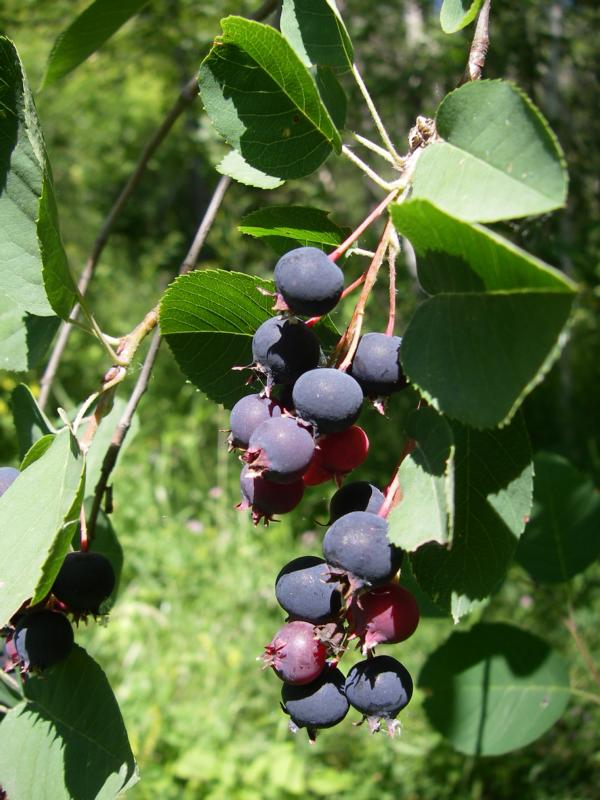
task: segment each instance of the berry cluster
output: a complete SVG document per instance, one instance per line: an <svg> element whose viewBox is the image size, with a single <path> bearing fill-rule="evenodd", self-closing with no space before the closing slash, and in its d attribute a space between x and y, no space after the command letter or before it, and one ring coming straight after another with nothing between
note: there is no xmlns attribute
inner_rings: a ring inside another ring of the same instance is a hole
<svg viewBox="0 0 600 800"><path fill-rule="evenodd" d="M115 586L115 573L109 560L102 553L77 551L67 555L46 598L34 607L29 606L21 608L11 621L11 625L2 632L5 642L0 661L0 668L10 671L18 667L23 672L43 670L61 661L69 655L74 643L74 633L67 615L72 616L75 621L86 619L89 615L98 616L103 602L109 597ZM20 472L12 468L4 467L0 469L0 497L17 478Z"/></svg>

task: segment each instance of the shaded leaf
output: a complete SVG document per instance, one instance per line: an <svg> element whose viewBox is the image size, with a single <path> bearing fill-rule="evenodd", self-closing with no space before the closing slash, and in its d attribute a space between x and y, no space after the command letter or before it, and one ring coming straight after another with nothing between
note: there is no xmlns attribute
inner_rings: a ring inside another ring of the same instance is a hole
<svg viewBox="0 0 600 800"><path fill-rule="evenodd" d="M588 476L580 472L566 459L556 453L538 453L535 458L534 502L530 521L519 543L516 558L535 580L544 583L551 583L565 581L582 572L600 556L600 494Z"/></svg>
<svg viewBox="0 0 600 800"><path fill-rule="evenodd" d="M437 134L445 140L429 145L418 160L414 178L414 196L427 199L456 217L470 221L488 222L544 213L563 206L566 200L568 179L562 150L544 117L524 93L507 81L472 81L447 95L438 108L436 119Z"/></svg>
<svg viewBox="0 0 600 800"><path fill-rule="evenodd" d="M137 782L137 770L119 707L104 672L83 649L75 645L69 657L58 665L44 671L43 676L30 678L25 685L25 699L8 713L0 726L0 783L11 800L92 800L112 800Z"/></svg>
<svg viewBox="0 0 600 800"><path fill-rule="evenodd" d="M37 366L44 356L58 328L60 321L56 316L36 316L28 313L8 296L0 296L0 369L15 372L25 372Z"/></svg>
<svg viewBox="0 0 600 800"><path fill-rule="evenodd" d="M336 127L340 130L344 129L346 123L348 100L345 92L332 69L328 67L319 66L314 69L316 83L321 97Z"/></svg>
<svg viewBox="0 0 600 800"><path fill-rule="evenodd" d="M50 54L43 82L44 87L63 77L78 66L97 50L127 21L136 14L147 4L148 0L95 0L61 33L55 42Z"/></svg>
<svg viewBox="0 0 600 800"><path fill-rule="evenodd" d="M334 0L283 0L280 23L281 32L304 64L308 66L318 65L347 68L352 66L354 56L352 44L347 30Z"/></svg>
<svg viewBox="0 0 600 800"><path fill-rule="evenodd" d="M12 392L10 403L17 435L19 450L19 456L21 460L34 443L44 435L54 433L54 429L44 413L39 407L28 386L20 383Z"/></svg>
<svg viewBox="0 0 600 800"><path fill-rule="evenodd" d="M454 632L446 642L429 656L419 676L418 685L428 693L423 706L433 727L448 739L454 748L465 754L489 756L510 752L533 742L546 732L564 714L570 695L568 666L564 659L539 637L507 624L477 624L468 632Z"/></svg>
<svg viewBox="0 0 600 800"><path fill-rule="evenodd" d="M440 23L443 31L449 34L457 32L471 23L477 15L482 4L483 0L443 0L442 6L440 12Z"/></svg>
<svg viewBox="0 0 600 800"><path fill-rule="evenodd" d="M341 147L340 137L309 73L280 33L268 25L232 16L220 21L223 32L200 67L199 80L200 93L207 112L217 130L250 166L268 175L281 179L302 177L311 173L326 159L333 149L339 151Z"/></svg>
<svg viewBox="0 0 600 800"><path fill-rule="evenodd" d="M329 212L314 208L301 206L270 206L252 212L243 217L238 228L241 232L256 237L267 237L271 245L271 239L275 239L275 249L279 252L282 246L285 252L297 246L319 246L326 251L334 248L342 242L348 234L348 229L338 226L329 219Z"/></svg>
<svg viewBox="0 0 600 800"><path fill-rule="evenodd" d="M474 427L492 427L509 421L524 398L544 377L565 343L565 334L574 298L574 286L565 276L491 231L453 218L426 201L418 199L393 207L392 216L397 229L410 240L417 254L419 280L426 292L437 295L419 306L403 337L401 358L404 370L408 377L437 409Z"/></svg>

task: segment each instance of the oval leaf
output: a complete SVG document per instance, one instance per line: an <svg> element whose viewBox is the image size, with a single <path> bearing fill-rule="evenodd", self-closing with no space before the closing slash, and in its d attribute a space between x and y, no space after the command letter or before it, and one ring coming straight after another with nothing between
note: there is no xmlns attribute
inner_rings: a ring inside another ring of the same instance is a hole
<svg viewBox="0 0 600 800"><path fill-rule="evenodd" d="M44 413L40 408L27 385L19 384L13 391L11 397L11 406L19 447L19 457L22 459L35 442L43 436L56 432Z"/></svg>
<svg viewBox="0 0 600 800"><path fill-rule="evenodd" d="M500 755L520 748L539 738L561 717L569 701L569 682L568 667L564 659L540 638L507 624L478 624L466 632L454 632L443 645L430 655L419 676L418 685L428 694L423 705L431 724L460 752L470 755L485 756Z"/></svg>
<svg viewBox="0 0 600 800"><path fill-rule="evenodd" d="M267 190L275 189L282 185L284 181L267 174L249 165L240 153L235 150L233 150L226 154L216 167L216 169L220 174L225 175L243 184Z"/></svg>
<svg viewBox="0 0 600 800"><path fill-rule="evenodd" d="M444 32L450 34L454 33L465 27L473 21L477 15L483 0L443 0L442 6L440 12L440 23Z"/></svg>
<svg viewBox="0 0 600 800"><path fill-rule="evenodd" d="M600 495L589 477L581 473L566 459L556 453L539 453L535 459L534 503L531 518L519 543L516 558L535 580L544 583L554 583L568 580L591 565L600 556Z"/></svg>
<svg viewBox="0 0 600 800"><path fill-rule="evenodd" d="M326 159L333 149L340 150L341 143L339 135L308 71L281 34L270 26L237 17L227 17L221 23L223 32L202 64L199 75L200 93L207 112L217 130L251 167L279 179L298 178L310 174Z"/></svg>
<svg viewBox="0 0 600 800"><path fill-rule="evenodd" d="M9 296L0 296L0 369L15 372L25 372L37 366L43 358L58 328L60 321L56 316L37 316L30 314L21 306L17 304Z"/></svg>
<svg viewBox="0 0 600 800"><path fill-rule="evenodd" d="M563 206L566 200L568 179L562 150L544 117L524 93L511 83L504 81L473 81L450 93L442 102L436 114L437 133L446 141L430 144L418 160L414 178L414 197L426 198L456 217L470 221L488 222L544 213Z"/></svg>
<svg viewBox="0 0 600 800"><path fill-rule="evenodd" d="M349 233L348 229L342 228L329 220L329 212L314 208L299 206L270 206L252 212L243 217L238 228L241 232L256 237L266 237L270 243L275 244L275 248L278 253L286 252L296 246L320 246L324 250L334 248L342 242Z"/></svg>
<svg viewBox="0 0 600 800"><path fill-rule="evenodd" d="M351 67L353 62L353 47L348 33L334 0L284 0L281 13L280 27L282 33L304 64L308 66L317 65L347 68Z"/></svg>
<svg viewBox="0 0 600 800"><path fill-rule="evenodd" d="M137 782L137 770L119 707L104 672L83 649L76 645L65 661L47 670L39 677L30 677L25 685L25 699L8 713L0 726L0 783L11 800L100 800L112 800Z"/></svg>

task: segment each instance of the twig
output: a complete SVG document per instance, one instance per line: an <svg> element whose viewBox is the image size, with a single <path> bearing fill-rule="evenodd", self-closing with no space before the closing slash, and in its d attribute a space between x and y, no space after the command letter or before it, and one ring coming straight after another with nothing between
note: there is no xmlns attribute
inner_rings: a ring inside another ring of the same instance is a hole
<svg viewBox="0 0 600 800"><path fill-rule="evenodd" d="M375 125L384 144L395 164L401 166L404 160L397 152L381 119L356 64L353 64L351 68L352 74L365 101Z"/></svg>
<svg viewBox="0 0 600 800"><path fill-rule="evenodd" d="M399 477L399 471L403 462L414 450L416 446L416 439L408 438L405 443L395 470L394 476L385 491L385 500L378 514L386 520L392 508L396 506L402 499L403 495Z"/></svg>
<svg viewBox="0 0 600 800"><path fill-rule="evenodd" d="M490 14L491 0L484 0L484 3L480 11L465 70L459 85L472 81L479 80L483 70L489 45L489 18Z"/></svg>
<svg viewBox="0 0 600 800"><path fill-rule="evenodd" d="M393 185L383 179L368 165L359 157L346 145L342 145L342 154L358 167L362 171L375 183L382 188L389 192Z"/></svg>
<svg viewBox="0 0 600 800"><path fill-rule="evenodd" d="M356 139L356 141L368 149L374 152L395 166L397 165L394 159L387 150L383 148L366 138L356 132L352 132L352 136Z"/></svg>
<svg viewBox="0 0 600 800"><path fill-rule="evenodd" d="M331 260L335 261L348 250L351 246L362 234L385 210L390 204L399 194L398 190L394 190L388 194L386 198L363 220L344 242L337 247L329 256Z"/></svg>
<svg viewBox="0 0 600 800"><path fill-rule="evenodd" d="M396 314L396 258L400 248L399 241L395 231L393 231L390 240L388 251L389 285L389 311L388 322L386 330L386 335L393 336Z"/></svg>
<svg viewBox="0 0 600 800"><path fill-rule="evenodd" d="M579 634L572 608L569 608L568 616L562 621L571 636L580 655L588 670L590 676L594 683L600 687L600 672L596 666L593 658L586 644Z"/></svg>
<svg viewBox="0 0 600 800"><path fill-rule="evenodd" d="M228 176L222 176L217 184L201 223L198 229L188 253L185 258L179 271L180 275L185 274L195 267L200 252L204 243L206 236L212 225L221 203L224 195L231 181Z"/></svg>

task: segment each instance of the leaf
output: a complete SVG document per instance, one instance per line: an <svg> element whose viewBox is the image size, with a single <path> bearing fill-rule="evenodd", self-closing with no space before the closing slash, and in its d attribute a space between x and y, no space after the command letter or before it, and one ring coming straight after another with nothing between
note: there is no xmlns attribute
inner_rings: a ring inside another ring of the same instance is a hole
<svg viewBox="0 0 600 800"><path fill-rule="evenodd" d="M16 315L17 309L41 317L52 316L55 312L64 318L68 315L76 298L76 289L68 268L66 256L60 239L50 171L38 118L25 73L14 45L6 37L0 37L0 71L3 77L0 87L0 227L0 294L11 300L15 307L14 324L23 314Z"/></svg>
<svg viewBox="0 0 600 800"><path fill-rule="evenodd" d="M116 428L126 408L127 401L121 398L115 398L110 413L103 417L86 455L86 471L85 492L86 496L93 494L101 473L102 463ZM139 418L135 414L120 452L122 456L139 431ZM112 473L113 477L118 468L120 461L120 457Z"/></svg>
<svg viewBox="0 0 600 800"><path fill-rule="evenodd" d="M450 741L453 747L464 754L482 756L500 755L520 748L538 739L563 715L570 695L568 666L563 657L537 636L504 623L477 624L467 632L453 632L447 641L429 656L419 676L418 685L427 693L424 708L432 726Z"/></svg>
<svg viewBox="0 0 600 800"><path fill-rule="evenodd" d="M419 306L403 337L401 356L404 371L413 383L437 409L474 427L494 427L510 420L527 394L542 380L562 348L574 298L574 286L565 276L491 231L453 218L424 200L412 200L392 208L392 217L397 230L410 240L417 254L419 280L427 293L436 295Z"/></svg>
<svg viewBox="0 0 600 800"><path fill-rule="evenodd" d="M417 602L421 619L428 618L440 618L448 616L448 612L437 605L433 601L423 590L416 581L410 563L410 559L406 558L403 562L400 574L399 584L412 593Z"/></svg>
<svg viewBox="0 0 600 800"><path fill-rule="evenodd" d="M112 608L117 599L122 571L124 557L122 548L108 515L100 509L97 519L94 538L89 542L89 551L103 554L110 562L115 574L115 586L111 594L101 605L99 614L107 614ZM74 550L80 550L80 528L73 533L71 544ZM85 502L86 515L89 515L92 503L92 498L88 497Z"/></svg>
<svg viewBox="0 0 600 800"><path fill-rule="evenodd" d="M334 0L283 0L280 23L281 31L300 59L307 66L317 65L346 68L351 67L354 59L353 47L347 30Z"/></svg>
<svg viewBox="0 0 600 800"><path fill-rule="evenodd" d="M67 550L72 534L70 527L77 523L83 480L83 460L76 440L67 429L58 433L48 450L25 470L0 499L0 623L1 628L27 599L34 597L40 600L50 587Z"/></svg>
<svg viewBox="0 0 600 800"><path fill-rule="evenodd" d="M454 216L469 221L489 222L544 213L565 205L568 180L563 153L555 136L541 113L523 92L509 81L472 81L447 95L438 108L436 119L437 134L446 141L433 143L426 148L418 160L413 183L413 196L427 199Z"/></svg>
<svg viewBox="0 0 600 800"><path fill-rule="evenodd" d="M32 464L44 455L51 445L55 438L55 434L47 434L36 440L25 454L20 465L20 472L26 469Z"/></svg>
<svg viewBox="0 0 600 800"><path fill-rule="evenodd" d="M476 431L455 422L450 422L455 449L452 480L454 489L448 504L454 515L450 547L433 542L423 545L411 555L412 568L418 584L439 606L451 612L455 622L495 591L505 576L531 508L532 496L532 467L528 436L523 420L519 414L509 426L497 430ZM396 527L395 542L399 532Z"/></svg>
<svg viewBox="0 0 600 800"><path fill-rule="evenodd" d="M58 36L51 50L42 86L44 88L72 71L103 45L120 27L143 8L149 0L95 0Z"/></svg>
<svg viewBox="0 0 600 800"><path fill-rule="evenodd" d="M440 23L443 31L448 34L455 33L470 24L476 17L482 4L483 0L443 0L442 6L440 12Z"/></svg>
<svg viewBox="0 0 600 800"><path fill-rule="evenodd" d="M339 245L348 236L349 230L338 226L329 219L329 212L314 208L301 206L270 206L252 212L243 217L238 228L241 232L256 237L266 237L270 244L274 244L276 251L282 254L297 246L319 246L326 251Z"/></svg>
<svg viewBox="0 0 600 800"><path fill-rule="evenodd" d="M390 539L406 551L413 551L426 542L434 541L440 544L451 543L454 521L454 458L455 450L453 434L450 424L430 407L425 407L414 412L409 419L406 433L417 442L415 449L402 463L399 470L399 478L403 493L402 501L391 512L388 518Z"/></svg>
<svg viewBox="0 0 600 800"><path fill-rule="evenodd" d="M22 700L23 695L22 690L22 683L16 672L10 675L4 672L2 660L3 655L0 651L0 705L8 709L13 707ZM4 710L0 710L0 721L4 713Z"/></svg>
<svg viewBox="0 0 600 800"><path fill-rule="evenodd" d="M44 356L58 328L60 321L57 317L37 316L30 314L12 300L8 295L0 296L0 369L16 372L25 372L37 366Z"/></svg>
<svg viewBox="0 0 600 800"><path fill-rule="evenodd" d="M0 783L11 800L92 800L112 800L138 782L137 770L119 707L104 672L83 649L75 645L68 658L38 677L30 677L25 685L25 699L8 713L0 726Z"/></svg>
<svg viewBox="0 0 600 800"><path fill-rule="evenodd" d="M565 581L582 572L600 556L600 494L588 476L580 472L566 459L556 453L538 453L535 458L534 502L531 518L519 543L515 558L537 582L552 583Z"/></svg>
<svg viewBox="0 0 600 800"><path fill-rule="evenodd" d="M231 150L221 161L215 168L221 174L228 176L237 181L243 184L267 190L278 188L279 186L283 185L284 181L269 175L251 166L246 162L241 154L235 150Z"/></svg>
<svg viewBox="0 0 600 800"><path fill-rule="evenodd" d="M346 123L348 100L345 92L332 69L328 67L318 66L314 70L314 75L319 93L336 127L340 130L344 129Z"/></svg>
<svg viewBox="0 0 600 800"><path fill-rule="evenodd" d="M231 15L220 22L223 32L200 67L199 84L202 101L215 128L251 167L279 179L304 177L317 169L334 149L339 152L341 140L310 74L280 33L270 26Z"/></svg>
<svg viewBox="0 0 600 800"><path fill-rule="evenodd" d="M19 456L22 460L26 453L37 440L43 436L55 432L52 425L38 405L27 385L19 384L12 392L10 403L19 445Z"/></svg>

